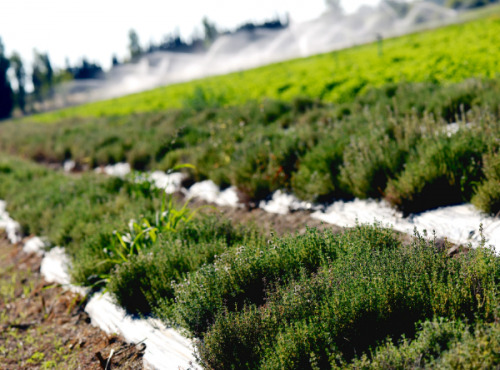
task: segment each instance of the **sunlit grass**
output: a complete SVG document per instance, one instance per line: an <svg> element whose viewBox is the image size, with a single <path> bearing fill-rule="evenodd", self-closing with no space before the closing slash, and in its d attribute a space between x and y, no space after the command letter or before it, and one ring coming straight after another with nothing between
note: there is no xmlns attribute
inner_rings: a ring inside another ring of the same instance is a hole
<svg viewBox="0 0 500 370"><path fill-rule="evenodd" d="M500 69L500 51L497 46L500 42L500 21L497 8L492 8L484 18L466 23L453 25L434 30L421 32L384 41L383 55L379 56L377 43L373 43L335 52L270 65L246 71L181 83L123 97L37 115L26 119L46 123L55 122L63 118L76 117L122 116L141 112L160 111L171 108L234 105L265 98L289 100L297 96L305 96L335 103L350 101L355 96L372 88L399 81L449 83L458 82L471 77L494 78Z"/></svg>

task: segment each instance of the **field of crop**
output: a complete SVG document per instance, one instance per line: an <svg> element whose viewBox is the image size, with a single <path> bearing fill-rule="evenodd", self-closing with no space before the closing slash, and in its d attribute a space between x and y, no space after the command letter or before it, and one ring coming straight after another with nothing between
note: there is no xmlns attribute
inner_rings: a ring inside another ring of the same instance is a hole
<svg viewBox="0 0 500 370"><path fill-rule="evenodd" d="M195 339L198 359L205 368L306 368L491 368L500 365L500 259L485 243L474 249L462 247L450 254L450 247L424 235L403 236L378 225L359 225L338 233L308 229L304 235L264 236L260 230L191 209L135 174L123 179L99 175L89 170L76 175L50 169L46 164L59 164L71 159L83 170L127 160L135 170L170 169L189 162L183 169L190 182L211 179L222 187L235 185L249 206L283 188L306 200L317 202L356 198L384 198L407 215L440 206L470 202L490 215L500 212L500 17L493 15L477 21L384 41L383 56L378 56L377 45L366 45L343 51L159 89L153 91L0 124L0 199L7 200L9 213L20 222L24 233L47 236L50 246L63 245L72 259L73 282L109 292L129 313L159 318Z"/></svg>
<svg viewBox="0 0 500 370"><path fill-rule="evenodd" d="M336 52L271 65L247 71L212 77L190 82L177 84L133 95L62 110L33 117L37 122L53 122L66 117L87 117L122 116L142 112L154 112L172 108L190 107L196 109L209 106L216 107L242 104L252 100L261 101L264 97L288 101L298 96L302 96L337 103L348 101L372 88L399 82L426 82L443 83L458 82L471 77L494 78L500 72L500 18L497 9L493 14L475 21L397 38L385 40L383 44L383 54L379 55L379 46L375 43Z"/></svg>
<svg viewBox="0 0 500 370"><path fill-rule="evenodd" d="M338 199L365 198L384 198L407 214L446 205L472 202L485 212L496 214L500 209L500 195L497 184L500 179L499 143L500 131L500 79L484 80L470 79L463 82L444 86L432 83L410 84L406 83L392 84L369 91L344 104L330 105L317 100L298 98L289 103L271 100L231 107L207 108L194 112L190 109L172 110L156 113L139 113L124 117L84 118L68 118L53 124L7 122L0 126L0 150L35 160L56 163L71 159L82 165L93 167L127 160L135 170L168 169L183 163L192 163L198 170L189 173L193 180L211 179L221 186L236 185L249 201L263 200L277 189L287 189L307 201L326 202Z"/></svg>

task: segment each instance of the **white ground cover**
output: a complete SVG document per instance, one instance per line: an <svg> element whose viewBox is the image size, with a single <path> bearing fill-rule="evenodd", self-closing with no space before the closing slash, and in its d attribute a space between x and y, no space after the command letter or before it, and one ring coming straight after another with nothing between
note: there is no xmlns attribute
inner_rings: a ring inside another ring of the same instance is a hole
<svg viewBox="0 0 500 370"><path fill-rule="evenodd" d="M219 188L214 182L210 180L206 180L198 183L193 184L190 188L183 191L185 195L188 199L201 199L208 202L215 204L219 206L239 207L243 206L239 203L239 199L236 191L236 187L230 187L222 191Z"/></svg>
<svg viewBox="0 0 500 370"><path fill-rule="evenodd" d="M112 176L121 177L123 178L131 172L131 166L127 163L115 163L117 164L112 164L105 166L97 167L94 171L97 173L106 174ZM63 168L66 170L71 170L71 161L64 162Z"/></svg>
<svg viewBox="0 0 500 370"><path fill-rule="evenodd" d="M261 202L260 207L268 212L282 215L297 210L316 210L310 217L332 224L345 227L351 227L359 223L372 223L377 222L381 224L412 235L416 229L421 235L425 231L430 238L435 233L436 238L446 238L451 242L462 244L471 244L476 247L481 241L480 227L482 226L487 245L493 245L498 253L500 253L500 219L491 217L482 213L470 204L443 207L418 214L404 219L401 212L394 209L385 201L355 199L349 202L337 201L322 210L320 206L298 200L295 196L277 190L272 196L271 201Z"/></svg>
<svg viewBox="0 0 500 370"><path fill-rule="evenodd" d="M425 230L430 238L434 234L439 238L446 238L451 242L476 246L481 242L480 228L481 224L483 228L483 235L486 239L487 245L493 245L498 253L500 252L500 219L487 216L478 211L474 206L467 204L439 208L434 210L427 211L409 218L403 218L402 214L393 209L385 201L365 200L356 200L348 202L335 202L324 211L313 213L312 217L323 221L341 226L354 226L356 222L363 223L379 222L385 226L391 226L396 230L411 234L416 230L421 234Z"/></svg>
<svg viewBox="0 0 500 370"><path fill-rule="evenodd" d="M269 213L273 213L283 215L285 215L291 212L301 210L319 210L324 207L307 202L301 201L292 194L288 194L279 190L274 193L269 201L261 201L258 207Z"/></svg>
<svg viewBox="0 0 500 370"><path fill-rule="evenodd" d="M13 220L6 211L6 202L0 199L0 229L4 229L10 242L14 244L20 242L22 238L20 234L20 227L19 223Z"/></svg>
<svg viewBox="0 0 500 370"><path fill-rule="evenodd" d="M429 237L447 238L451 242L475 246L479 245L481 241L481 225L483 230L482 234L486 240L487 245L492 245L500 254L500 219L483 214L471 204L466 204L444 207L428 211L406 218L399 212L394 209L385 201L369 200L338 201L326 207L298 200L294 195L278 190L272 196L269 201L261 201L259 207L267 212L283 215L300 210L313 211L310 217L339 226L350 227L358 223L372 223L377 222L385 226L389 226L399 231L411 234L416 230L420 233L426 232ZM158 187L165 188L168 193L179 191L183 192L188 198L197 198L220 206L241 207L235 186L221 191L217 185L210 180L193 184L188 190L181 187L182 177L180 173L167 174L163 172L157 171L149 175ZM116 176L124 176L123 169L127 168L126 164L121 163L114 165L106 166L106 173ZM458 125L451 125L450 135L459 129Z"/></svg>

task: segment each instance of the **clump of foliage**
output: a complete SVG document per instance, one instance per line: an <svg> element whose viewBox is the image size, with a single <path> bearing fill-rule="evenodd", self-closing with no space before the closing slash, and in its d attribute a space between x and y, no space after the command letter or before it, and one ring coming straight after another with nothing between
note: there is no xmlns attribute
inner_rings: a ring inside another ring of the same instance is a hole
<svg viewBox="0 0 500 370"><path fill-rule="evenodd" d="M264 245L243 245L238 248L229 250L223 254L211 265L205 266L195 273L187 280L178 284L176 288L176 297L175 320L197 335L205 331L210 324L214 322L216 316L226 310L232 311L241 309L248 303L260 304L264 302L269 283L278 281L285 282L298 276L303 272L314 273L324 260L342 258L343 254L342 248L337 248L338 236L328 232L324 234L312 229L302 236L290 236L282 238L275 238ZM363 227L348 231L340 237L351 238L358 241L365 240L368 248L378 249L390 243L395 243L396 237L391 232Z"/></svg>
<svg viewBox="0 0 500 370"><path fill-rule="evenodd" d="M497 366L500 360L498 353L500 349L500 325L496 323L485 323L479 322L471 326L467 325L462 321L451 321L442 318L426 321L417 326L415 338L413 339L403 337L399 342L389 340L372 351L371 356L366 354L352 362L347 368L357 369L370 367L375 368L456 368L469 366L473 368L489 368Z"/></svg>
<svg viewBox="0 0 500 370"><path fill-rule="evenodd" d="M483 159L484 161L484 171L486 179L477 189L472 201L479 209L481 209L490 214L498 214L500 211L500 152L498 152L485 155Z"/></svg>
<svg viewBox="0 0 500 370"><path fill-rule="evenodd" d="M349 193L339 181L339 173L343 158L346 141L347 136L340 137L332 135L332 136L320 140L319 144L306 153L300 161L297 171L293 173L292 182L292 188L295 194L302 199L317 202L324 202L336 199L349 199Z"/></svg>
<svg viewBox="0 0 500 370"><path fill-rule="evenodd" d="M483 154L487 151L488 138L480 131L463 129L451 137L446 137L442 135L424 142L417 149L418 153L415 158L407 163L404 171L398 178L392 181L387 190L387 198L406 214L420 212L435 207L462 203L471 199L474 192L474 185L480 182L484 177L481 162Z"/></svg>
<svg viewBox="0 0 500 370"><path fill-rule="evenodd" d="M450 258L444 250L438 250L432 241L416 236L410 245L403 245L394 234L378 227L359 226L340 235L324 234L312 231L305 236L273 240L267 248L240 250L238 255L224 256L214 264L189 275L188 280L176 286L176 319L199 338L198 353L203 365L212 368L310 368L345 367L351 362L367 365L395 361L404 364L404 355L423 361L439 358L449 349L458 345L463 337L473 343L476 339L467 333L460 321L477 322L479 330L487 330L498 318L499 261L492 250L481 248ZM390 347L376 347L380 342L395 343L404 335L408 338L417 338L409 350L407 341L401 344L401 358L390 359ZM495 342L486 344L490 349L490 361L494 361ZM438 316L451 323L447 326L443 322L431 323ZM301 260L300 245L309 255ZM369 356L369 348L376 348L373 357ZM430 345L433 353L424 352ZM422 329L416 324L424 321Z"/></svg>
<svg viewBox="0 0 500 370"><path fill-rule="evenodd" d="M161 302L171 304L174 298L172 284L182 280L188 272L195 271L204 264L211 264L217 256L223 253L230 248L241 243L256 243L258 239L256 232L242 227L233 227L228 220L218 220L214 217L207 218L203 217L183 224L179 229L159 232L158 237L152 245L131 257L125 262L117 265L109 277L108 289L116 299L118 303L132 313L148 314Z"/></svg>

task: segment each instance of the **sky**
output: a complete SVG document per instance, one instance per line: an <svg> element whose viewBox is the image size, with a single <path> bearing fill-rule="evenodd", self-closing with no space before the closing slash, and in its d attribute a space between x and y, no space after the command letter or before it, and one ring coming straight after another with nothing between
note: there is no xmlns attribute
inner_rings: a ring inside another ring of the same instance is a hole
<svg viewBox="0 0 500 370"><path fill-rule="evenodd" d="M150 41L159 42L165 35L178 31L183 38L188 38L195 32L202 34L201 20L206 16L221 29L232 29L248 21L261 21L288 13L292 22L301 22L315 18L326 10L325 0L254 0L250 1L226 0L89 0L81 1L59 0L0 0L0 35L8 57L14 51L20 53L29 71L34 49L48 53L54 67L63 68L68 60L72 66L84 56L90 61L97 62L106 69L110 66L113 53L121 60L128 56L128 31L133 28L138 34L141 45L147 45ZM380 0L342 0L341 4L346 12L353 12L362 5L375 5Z"/></svg>

